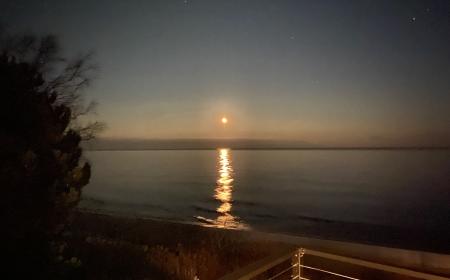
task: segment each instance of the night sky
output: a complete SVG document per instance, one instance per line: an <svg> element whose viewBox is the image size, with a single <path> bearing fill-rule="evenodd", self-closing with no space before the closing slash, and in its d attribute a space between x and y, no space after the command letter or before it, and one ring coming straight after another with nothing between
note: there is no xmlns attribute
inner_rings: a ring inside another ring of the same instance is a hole
<svg viewBox="0 0 450 280"><path fill-rule="evenodd" d="M450 1L261 1L206 0L156 1L46 1L0 0L0 20L12 31L35 32L39 34L53 33L60 36L66 54L73 55L83 51L95 51L100 70L99 77L86 93L100 103L97 118L106 122L109 128L101 136L117 138L245 138L302 140L310 143L328 145L450 145ZM230 122L224 128L219 119L225 115Z"/></svg>

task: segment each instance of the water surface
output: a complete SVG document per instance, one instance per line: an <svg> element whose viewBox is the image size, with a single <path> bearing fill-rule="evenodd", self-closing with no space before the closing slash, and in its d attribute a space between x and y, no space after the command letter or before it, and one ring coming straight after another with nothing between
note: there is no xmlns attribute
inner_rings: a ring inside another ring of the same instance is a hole
<svg viewBox="0 0 450 280"><path fill-rule="evenodd" d="M450 151L446 150L241 150L220 149L216 150L174 151L90 151L85 154L92 164L93 172L90 184L84 190L81 206L120 213L187 222L197 222L207 226L230 228L246 228L294 234L308 234L337 239L352 239L378 243L421 242L420 247L441 246L440 239L449 234L450 208Z"/></svg>

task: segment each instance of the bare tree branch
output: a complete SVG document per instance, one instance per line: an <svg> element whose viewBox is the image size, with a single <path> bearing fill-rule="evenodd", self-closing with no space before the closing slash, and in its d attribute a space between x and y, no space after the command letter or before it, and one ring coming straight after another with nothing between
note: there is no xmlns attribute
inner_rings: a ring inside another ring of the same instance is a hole
<svg viewBox="0 0 450 280"><path fill-rule="evenodd" d="M78 132L82 140L86 141L94 139L98 133L102 132L105 128L106 130L106 125L102 122L94 121L96 122L90 122L86 124L83 126L75 127L74 130Z"/></svg>
<svg viewBox="0 0 450 280"><path fill-rule="evenodd" d="M97 73L98 67L93 61L94 54L91 52L79 55L73 59L67 60L61 56L61 49L57 37L50 35L39 38L33 35L23 35L9 36L0 25L0 53L5 54L13 59L17 59L20 62L26 62L33 66L36 70L45 75L44 84L40 87L41 92L46 92L52 99L55 106L64 105L70 108L71 114L70 118L71 124L67 129L73 129L79 132L83 139L92 139L95 133L99 132L105 128L105 124L98 122L91 122L81 126L80 118L95 112L97 105L96 101L85 102L83 94L83 90L89 86Z"/></svg>

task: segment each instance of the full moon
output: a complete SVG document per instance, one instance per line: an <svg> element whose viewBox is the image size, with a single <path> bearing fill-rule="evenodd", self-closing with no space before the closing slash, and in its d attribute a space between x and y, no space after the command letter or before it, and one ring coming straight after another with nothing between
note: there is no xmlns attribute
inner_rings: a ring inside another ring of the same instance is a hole
<svg viewBox="0 0 450 280"><path fill-rule="evenodd" d="M227 124L228 123L228 119L226 117L222 117L221 121L223 124Z"/></svg>

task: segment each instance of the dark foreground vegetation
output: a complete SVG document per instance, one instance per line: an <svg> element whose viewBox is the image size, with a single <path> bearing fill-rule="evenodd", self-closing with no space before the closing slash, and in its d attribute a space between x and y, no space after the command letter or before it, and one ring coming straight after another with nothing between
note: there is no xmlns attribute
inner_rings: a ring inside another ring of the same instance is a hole
<svg viewBox="0 0 450 280"><path fill-rule="evenodd" d="M90 181L90 164L82 159L81 140L93 137L95 131L102 126L98 123L82 123L79 118L92 110L92 105L85 106L80 91L89 84L92 66L88 55L70 60L62 57L57 39L53 36L38 37L31 35L8 35L0 29L0 185L2 189L1 209L2 227L1 251L4 257L3 266L12 279L20 279L24 276L32 275L39 278L60 278L66 274L66 260L59 260L56 256L66 248L65 237L70 220L72 210L79 202L82 188Z"/></svg>
<svg viewBox="0 0 450 280"><path fill-rule="evenodd" d="M236 269L244 266L262 258L284 250L292 245L285 244L254 237L246 232L205 228L193 225L148 220L136 218L125 218L82 212L75 215L71 233L68 241L71 249L60 259L67 259L71 256L78 256L70 262L76 275L84 279L196 279L216 279Z"/></svg>

